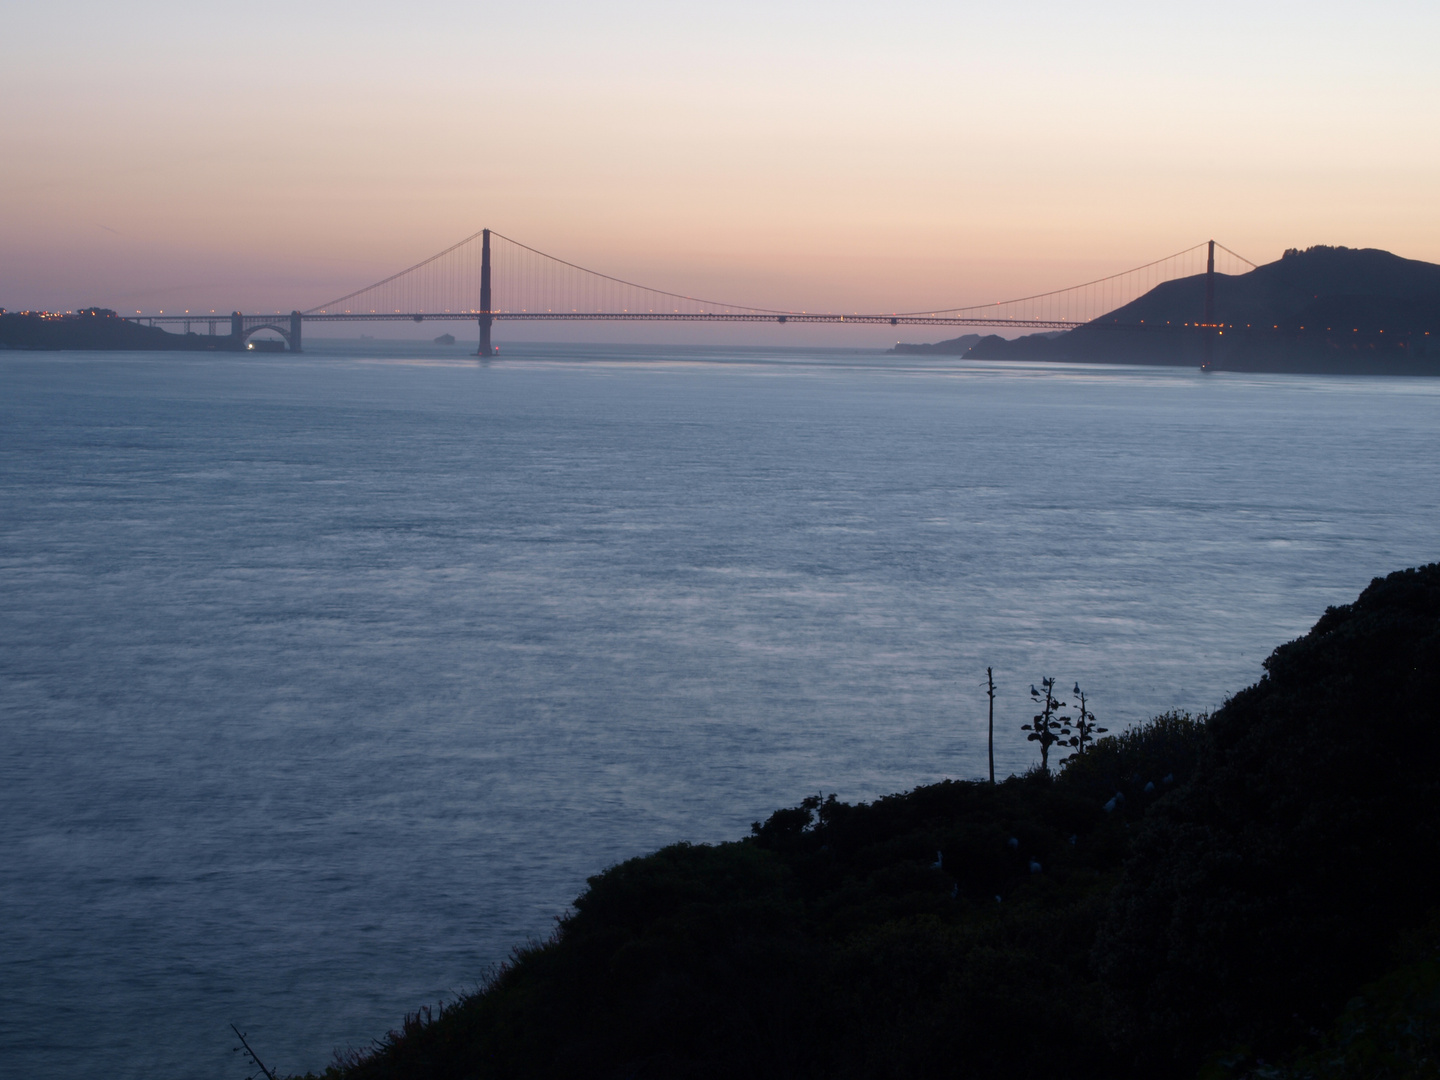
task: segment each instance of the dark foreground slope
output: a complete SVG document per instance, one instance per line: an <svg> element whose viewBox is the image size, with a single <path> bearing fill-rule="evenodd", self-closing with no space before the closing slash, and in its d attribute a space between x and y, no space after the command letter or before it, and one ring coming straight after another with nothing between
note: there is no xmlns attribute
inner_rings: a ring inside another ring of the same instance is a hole
<svg viewBox="0 0 1440 1080"><path fill-rule="evenodd" d="M1244 1075L1261 1058L1293 1062L1253 1076L1431 1076L1440 1048L1440 932L1440 790L1429 748L1440 727L1440 564L1379 578L1350 606L1329 610L1305 637L1275 650L1261 679L1205 722L1169 715L1070 760L1055 779L1037 772L1000 783L945 782L859 806L815 798L774 814L743 841L713 846L676 845L595 876L549 942L519 951L482 991L406 1024L371 1051L338 1064L328 1075L348 1078L617 1077L1178 1077Z"/></svg>
<svg viewBox="0 0 1440 1080"><path fill-rule="evenodd" d="M1322 246L1286 252L1283 258L1242 275L1215 275L1215 318L1224 328L1212 338L1209 355L1214 367L1232 370L1390 374L1440 374L1440 265L1406 259L1381 250ZM1200 365L1207 355L1203 336L1196 326L1204 318L1204 274L1167 282L1088 325L1062 335L1041 334L1008 341L997 336L986 337L966 354L975 359L1029 360Z"/></svg>

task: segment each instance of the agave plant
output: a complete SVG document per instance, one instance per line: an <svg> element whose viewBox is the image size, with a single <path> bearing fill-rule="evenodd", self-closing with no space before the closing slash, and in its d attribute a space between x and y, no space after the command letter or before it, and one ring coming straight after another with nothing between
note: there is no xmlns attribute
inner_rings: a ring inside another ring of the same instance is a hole
<svg viewBox="0 0 1440 1080"><path fill-rule="evenodd" d="M1058 715L1059 711L1067 707L1065 702L1057 700L1054 695L1055 678L1042 678L1040 691L1032 684L1031 697L1041 707L1041 712L1033 717L1031 723L1022 725L1022 730L1028 731L1027 740L1040 742L1042 771L1048 772L1048 756L1051 745L1071 745L1068 739L1072 736L1069 717Z"/></svg>
<svg viewBox="0 0 1440 1080"><path fill-rule="evenodd" d="M1079 714L1074 721L1074 732L1067 741L1062 739L1061 743L1074 749L1079 753L1085 753L1086 743L1093 743L1095 735L1107 733L1108 729L1096 726L1096 716L1087 708L1087 697L1076 682L1073 693L1079 697Z"/></svg>

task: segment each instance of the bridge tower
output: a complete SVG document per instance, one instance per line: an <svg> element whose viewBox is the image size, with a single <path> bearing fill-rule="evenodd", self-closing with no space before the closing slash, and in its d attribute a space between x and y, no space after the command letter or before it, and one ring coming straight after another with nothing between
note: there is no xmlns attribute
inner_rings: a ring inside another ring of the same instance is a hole
<svg viewBox="0 0 1440 1080"><path fill-rule="evenodd" d="M1203 370L1211 370L1213 363L1213 342L1215 331L1215 242L1212 238L1208 244L1208 252L1205 291L1205 302L1203 326L1204 355Z"/></svg>
<svg viewBox="0 0 1440 1080"><path fill-rule="evenodd" d="M302 352L302 316L298 310L292 310L290 317L290 337L289 344L290 352Z"/></svg>
<svg viewBox="0 0 1440 1080"><path fill-rule="evenodd" d="M1212 238L1208 243L1208 252L1206 278L1204 321L1206 325L1214 324L1215 318L1214 304L1215 298L1215 242Z"/></svg>
<svg viewBox="0 0 1440 1080"><path fill-rule="evenodd" d="M484 229L482 235L482 254L480 300L481 313L479 317L479 346L477 355L481 357L490 357L494 351L491 342L491 329L493 321L492 308L490 229Z"/></svg>

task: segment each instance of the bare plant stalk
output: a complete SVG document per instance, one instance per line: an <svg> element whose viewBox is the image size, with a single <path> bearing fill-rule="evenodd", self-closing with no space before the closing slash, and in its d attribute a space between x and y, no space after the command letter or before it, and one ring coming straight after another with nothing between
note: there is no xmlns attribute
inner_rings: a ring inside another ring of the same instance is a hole
<svg viewBox="0 0 1440 1080"><path fill-rule="evenodd" d="M278 1080L277 1074L266 1067L248 1043L244 1034L232 1023L231 1028L239 1039L247 1056L268 1080Z"/></svg>
<svg viewBox="0 0 1440 1080"><path fill-rule="evenodd" d="M1067 744L1082 754L1086 752L1086 744L1095 742L1095 734L1105 734L1109 729L1096 726L1096 716L1087 708L1087 696L1079 687L1077 682L1073 691L1079 696L1079 715L1075 722L1075 734L1069 739Z"/></svg>
<svg viewBox="0 0 1440 1080"><path fill-rule="evenodd" d="M992 668L987 667L987 690L989 702L988 747L989 771L989 781L993 786L995 782L995 774L993 740L995 687Z"/></svg>

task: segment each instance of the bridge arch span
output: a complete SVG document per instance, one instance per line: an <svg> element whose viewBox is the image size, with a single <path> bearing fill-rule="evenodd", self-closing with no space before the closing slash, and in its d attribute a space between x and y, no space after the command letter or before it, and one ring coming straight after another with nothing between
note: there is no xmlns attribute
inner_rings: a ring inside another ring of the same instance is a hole
<svg viewBox="0 0 1440 1080"><path fill-rule="evenodd" d="M276 323L267 323L258 325L248 325L243 328L240 339L240 346L243 350L248 347L250 339L253 335L261 331L268 330L276 332L285 340L288 351L298 351L292 338L288 326L283 326Z"/></svg>
<svg viewBox="0 0 1440 1080"><path fill-rule="evenodd" d="M237 311L231 314L231 336L234 343L233 347L243 350L249 346L249 339L256 333L263 330L275 331L285 342L289 352L302 352L302 319L299 311L292 311L288 318L280 315L243 315Z"/></svg>

